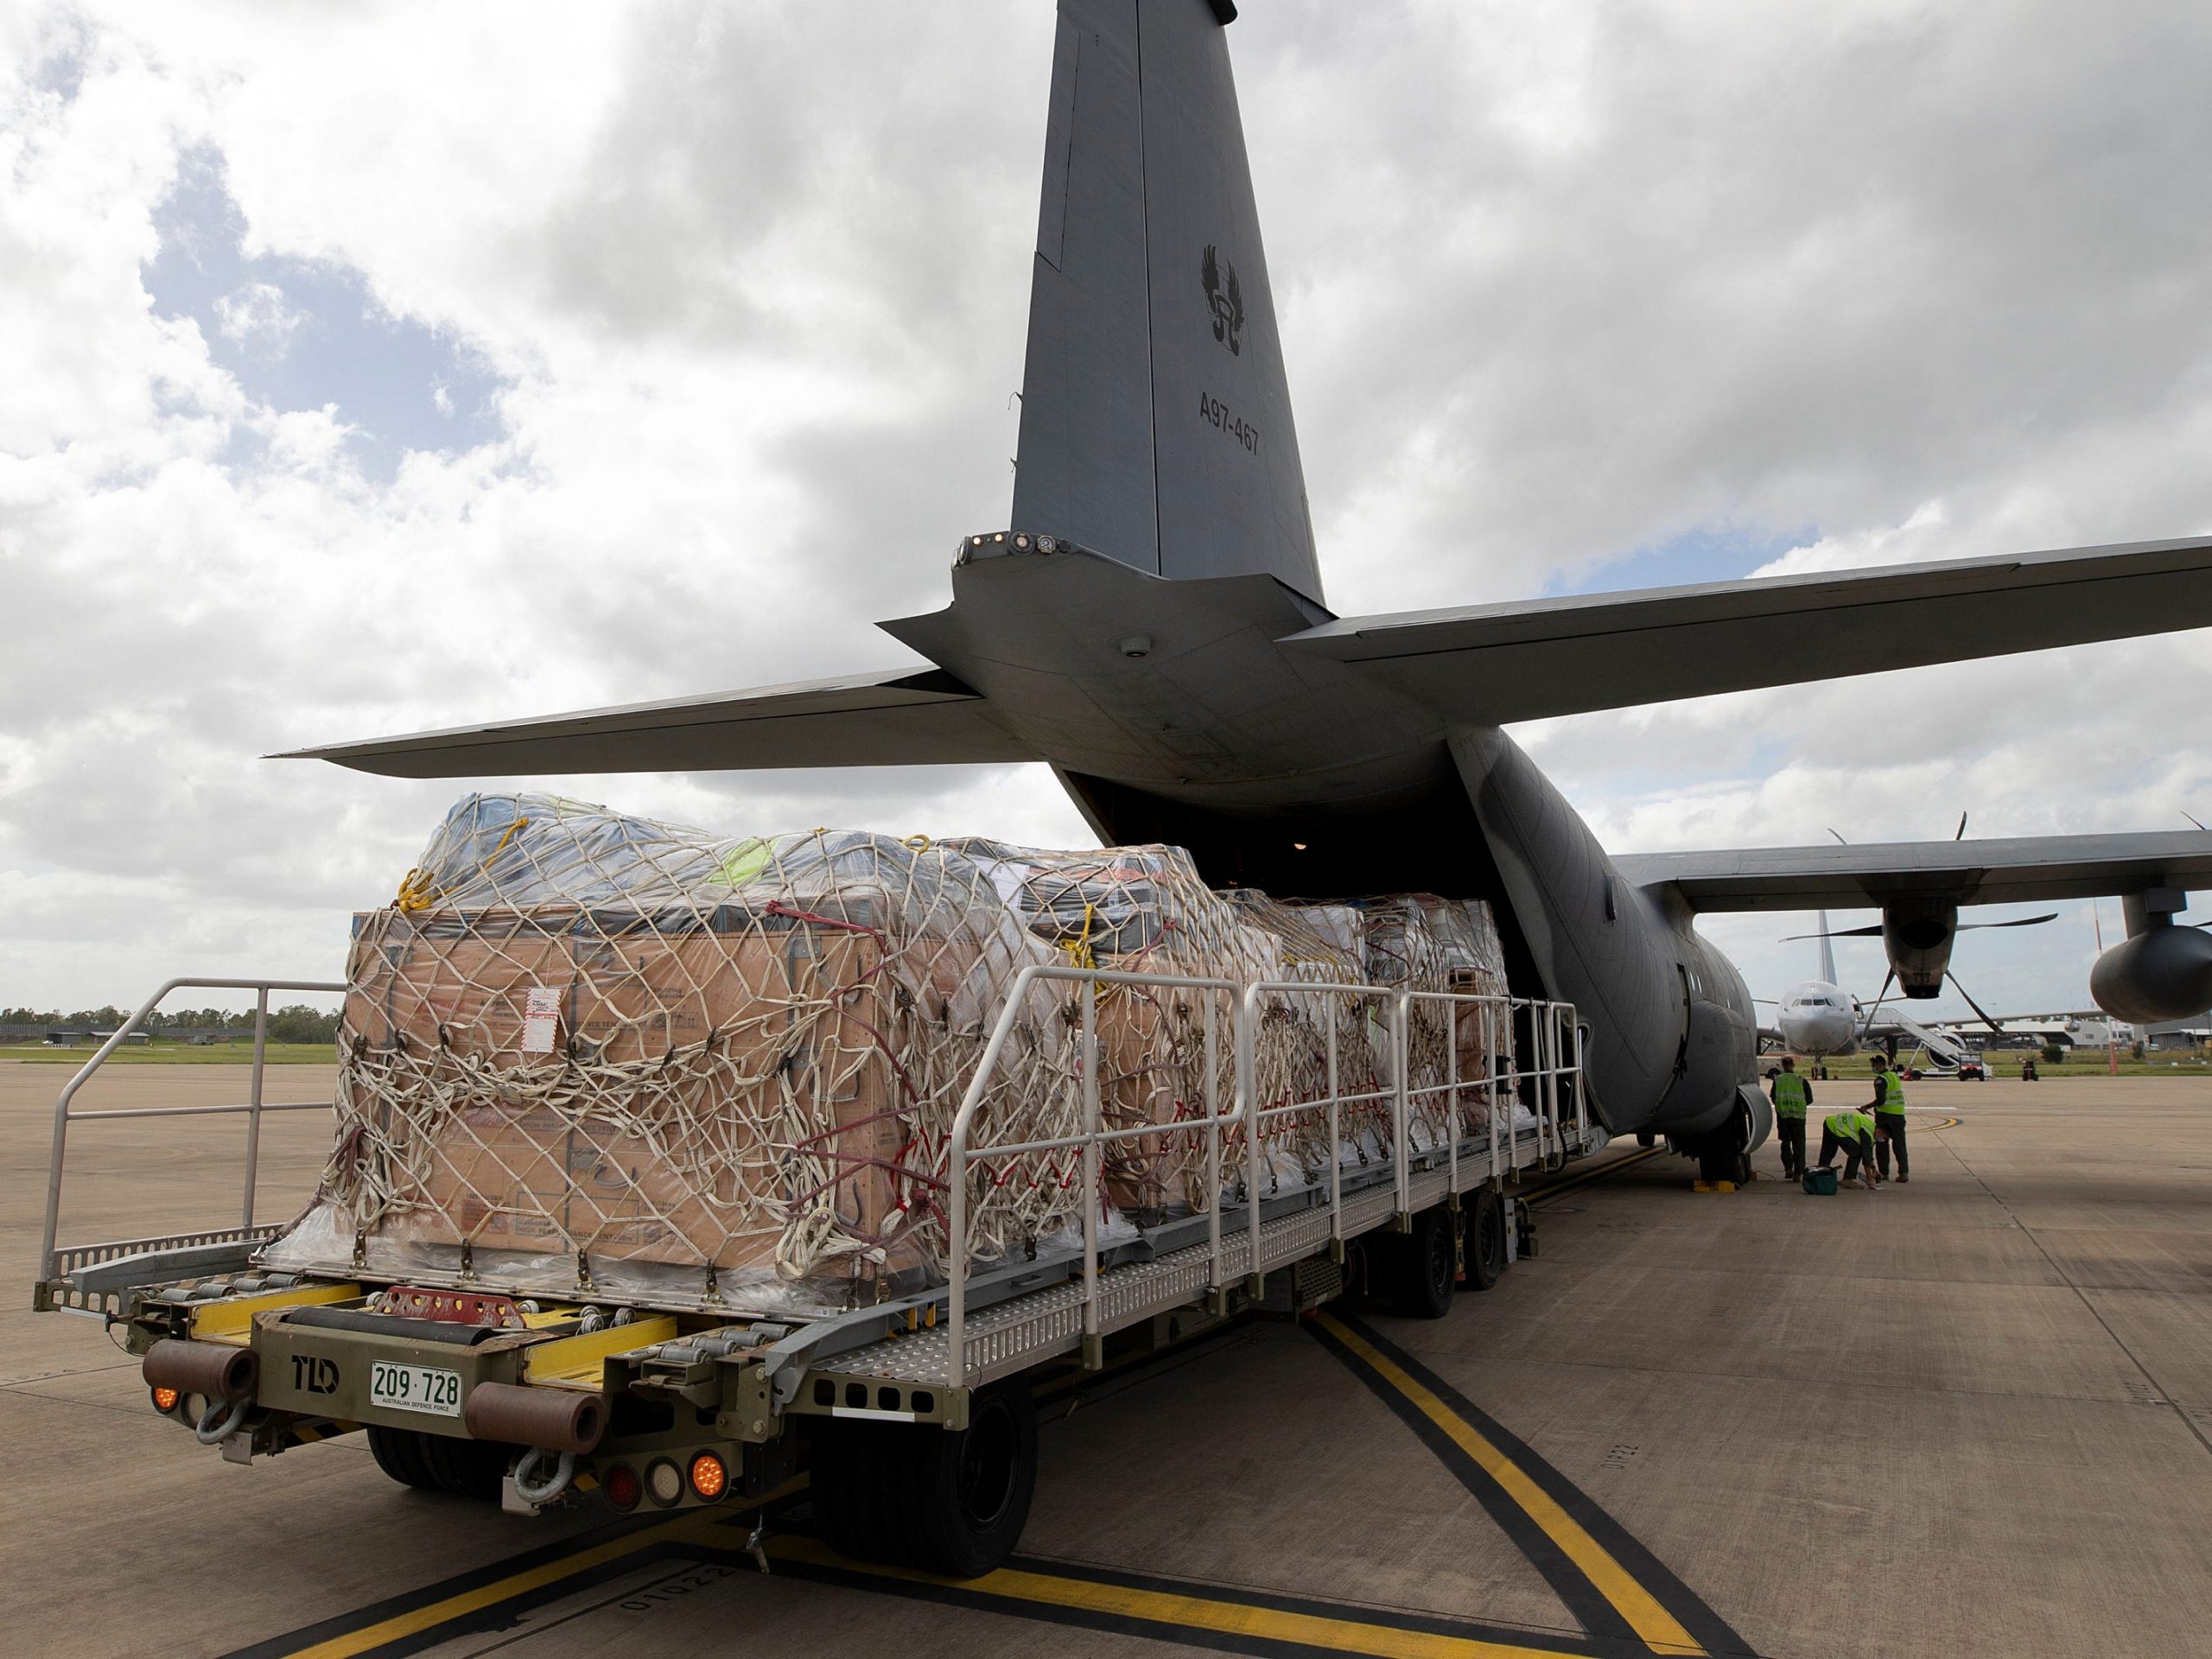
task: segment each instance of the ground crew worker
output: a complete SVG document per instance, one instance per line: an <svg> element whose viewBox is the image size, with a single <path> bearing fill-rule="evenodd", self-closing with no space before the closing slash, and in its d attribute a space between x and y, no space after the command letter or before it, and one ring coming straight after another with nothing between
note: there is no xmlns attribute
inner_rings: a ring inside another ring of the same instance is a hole
<svg viewBox="0 0 2212 1659"><path fill-rule="evenodd" d="M1847 1110L1829 1115L1823 1120L1823 1136L1819 1162L1822 1168L1831 1167L1839 1149L1848 1154L1843 1179L1847 1185L1857 1179L1871 1192L1876 1185L1873 1164L1874 1126L1872 1116L1863 1111Z"/></svg>
<svg viewBox="0 0 2212 1659"><path fill-rule="evenodd" d="M1784 1056L1779 1071L1773 1074L1770 1096L1773 1103L1784 1179L1796 1179L1803 1175L1806 1160L1806 1112L1814 1097L1809 1080L1796 1072L1794 1057Z"/></svg>
<svg viewBox="0 0 2212 1659"><path fill-rule="evenodd" d="M1880 1054L1874 1057L1874 1090L1868 1109L1873 1116L1877 1135L1876 1157L1881 1179L1889 1179L1892 1148L1896 1156L1897 1179L1900 1184L1909 1182L1909 1163L1906 1143L1905 1095L1903 1080L1892 1060Z"/></svg>

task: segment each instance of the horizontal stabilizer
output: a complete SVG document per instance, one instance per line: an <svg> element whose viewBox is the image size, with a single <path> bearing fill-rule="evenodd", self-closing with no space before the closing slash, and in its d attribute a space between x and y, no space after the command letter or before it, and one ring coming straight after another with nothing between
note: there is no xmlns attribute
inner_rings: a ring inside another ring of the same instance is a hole
<svg viewBox="0 0 2212 1659"><path fill-rule="evenodd" d="M1783 911L1875 907L1897 897L1930 898L1967 905L2059 900L2139 893L2155 887L2212 888L2212 832L2168 832L1755 849L1622 855L1613 861L1623 878L1639 887L1669 886L1699 911Z"/></svg>
<svg viewBox="0 0 2212 1659"><path fill-rule="evenodd" d="M2212 539L2196 538L1839 573L1827 573L1337 620L1290 637L1284 645L1367 667L1449 720L1488 725L2212 626Z"/></svg>
<svg viewBox="0 0 2212 1659"><path fill-rule="evenodd" d="M275 758L314 758L386 776L413 778L1027 761L1040 758L988 716L983 700L940 669L901 670L448 729L302 750Z"/></svg>

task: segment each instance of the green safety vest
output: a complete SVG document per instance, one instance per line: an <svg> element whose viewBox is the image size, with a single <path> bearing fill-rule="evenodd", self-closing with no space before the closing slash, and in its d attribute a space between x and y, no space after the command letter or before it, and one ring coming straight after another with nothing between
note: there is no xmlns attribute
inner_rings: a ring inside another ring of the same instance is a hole
<svg viewBox="0 0 2212 1659"><path fill-rule="evenodd" d="M1824 1120L1824 1128L1840 1141L1853 1141L1872 1134L1873 1125L1871 1117L1861 1112L1847 1111L1828 1115Z"/></svg>
<svg viewBox="0 0 2212 1659"><path fill-rule="evenodd" d="M1806 1079L1793 1071L1782 1071L1775 1077L1773 1102L1777 1116L1801 1119L1805 1116L1809 1099L1809 1090Z"/></svg>
<svg viewBox="0 0 2212 1659"><path fill-rule="evenodd" d="M1900 1074L1893 1070L1885 1070L1883 1074L1884 1100L1880 1110L1885 1115L1902 1115L1905 1110L1905 1097L1904 1083Z"/></svg>

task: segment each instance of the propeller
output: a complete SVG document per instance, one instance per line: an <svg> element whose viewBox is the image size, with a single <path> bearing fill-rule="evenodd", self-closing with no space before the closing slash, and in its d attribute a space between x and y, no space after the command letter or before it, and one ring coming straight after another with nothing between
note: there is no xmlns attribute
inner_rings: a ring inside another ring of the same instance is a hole
<svg viewBox="0 0 2212 1659"><path fill-rule="evenodd" d="M1993 1034L2002 1034L2002 1029L1999 1025L1968 993L1955 974L1948 971L1946 976L1953 988L1956 990Z"/></svg>
<svg viewBox="0 0 2212 1659"><path fill-rule="evenodd" d="M1978 929L2013 927L2042 925L2056 919L2059 912L2050 912L2037 916L2001 921L1964 923L1957 924L1955 931ZM1884 932L1883 925L1878 924L1860 927L1797 936L1786 936L1781 942L1794 942L1803 939L1825 938L1879 937ZM2212 925L2212 921L2190 924L2193 925Z"/></svg>
<svg viewBox="0 0 2212 1659"><path fill-rule="evenodd" d="M1967 822L1968 814L1963 810L1954 838L1955 842L1963 840Z"/></svg>
<svg viewBox="0 0 2212 1659"><path fill-rule="evenodd" d="M2208 830L2208 826L2197 819L2185 810L2182 810L2182 815L2199 830L2203 831Z"/></svg>
<svg viewBox="0 0 2212 1659"><path fill-rule="evenodd" d="M1895 971L1892 966L1885 973L1880 991L1872 1007L1866 1010L1860 1029L1860 1037L1863 1041L1870 1031L1875 1015L1886 998L1888 990L1895 977Z"/></svg>

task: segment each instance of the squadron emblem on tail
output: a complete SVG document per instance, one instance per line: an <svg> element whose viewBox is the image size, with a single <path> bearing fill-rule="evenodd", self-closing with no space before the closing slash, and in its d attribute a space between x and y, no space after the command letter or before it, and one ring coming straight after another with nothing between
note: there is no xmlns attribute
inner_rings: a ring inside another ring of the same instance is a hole
<svg viewBox="0 0 2212 1659"><path fill-rule="evenodd" d="M1241 354L1240 334L1245 317L1241 289L1233 263L1217 259L1217 245L1207 245L1203 256L1201 278L1212 309L1214 339L1224 344L1233 354Z"/></svg>

